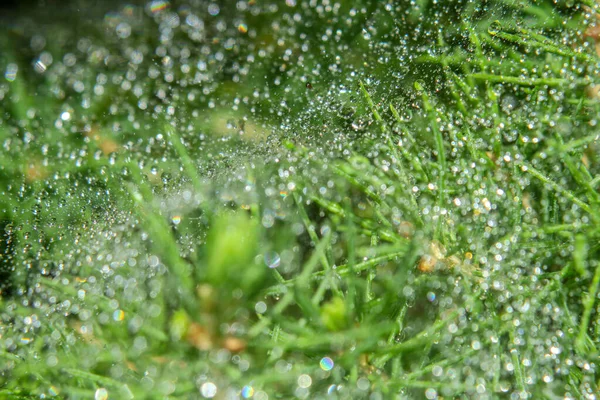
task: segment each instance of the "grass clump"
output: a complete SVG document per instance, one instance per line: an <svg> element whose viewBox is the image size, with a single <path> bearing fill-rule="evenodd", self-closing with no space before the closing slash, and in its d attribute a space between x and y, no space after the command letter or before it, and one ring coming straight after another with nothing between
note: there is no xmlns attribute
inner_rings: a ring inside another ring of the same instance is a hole
<svg viewBox="0 0 600 400"><path fill-rule="evenodd" d="M113 5L84 17L74 1L63 10L73 19L48 21L47 7L16 15L1 31L0 198L2 296L0 300L0 398L322 398L592 398L597 391L599 250L598 71L596 4L592 2L511 1L457 1L444 2L295 2L200 1Z"/></svg>

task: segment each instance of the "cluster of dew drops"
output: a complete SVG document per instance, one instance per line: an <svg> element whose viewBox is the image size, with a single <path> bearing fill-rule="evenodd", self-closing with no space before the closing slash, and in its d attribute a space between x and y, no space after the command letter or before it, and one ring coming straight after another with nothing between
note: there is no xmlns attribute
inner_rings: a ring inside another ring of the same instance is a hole
<svg viewBox="0 0 600 400"><path fill-rule="evenodd" d="M308 160L329 159L350 154L356 148L351 140L359 134L368 138L371 117L359 114L360 102L357 80L378 88L383 102L402 82L404 66L414 60L408 46L409 37L394 29L369 24L368 6L349 7L339 2L325 0L265 2L248 1L227 2L194 1L176 6L166 1L151 1L143 7L128 5L103 17L100 37L83 35L67 40L38 33L30 36L31 72L12 62L4 66L4 82L0 86L0 101L11 94L8 86L27 72L46 82L40 91L60 104L47 128L39 118L43 110L27 109L30 129L21 132L22 139L3 142L5 151L38 151L40 162L31 179L71 180L73 172L52 171L51 157L59 157L82 167L89 148L70 138L79 135L87 142L96 141L95 159L107 158L114 165L136 153L138 166L165 186L159 205L176 229L209 193L197 193L186 183L171 178L179 173L166 132L156 130L158 120L177 128L190 154L198 159L203 178L221 180L213 192L222 203L262 201L261 225L268 230L289 217L292 193L297 187L296 179L310 183L318 195L337 201L335 182L326 177L327 162L317 167L281 150L282 136L303 143L328 143L309 152ZM466 220L481 227L481 241L469 240L467 260L474 253L486 253L478 259L481 269L481 289L492 292L501 306L505 323L514 325L513 351L530 348L516 359L527 369L526 383L553 382L556 374L566 374L573 365L590 372L596 366L563 354L562 310L554 304L537 304L531 292L541 288L538 278L546 268L536 255L537 249L522 246L504 211L526 201L514 197L510 184L524 188L530 183L525 178L506 185L502 170L492 186L478 172L478 163L460 164L460 155L466 152L460 116L450 115L449 121L439 127L451 141L449 179L465 189L452 196L441 208L429 199L437 193L437 182L420 183L406 189L417 196L424 220L432 224L443 218L450 225ZM65 262L82 266L99 265L108 289L89 279L85 290L78 291L79 301L92 294L112 297L118 289L127 293L124 301L135 303L157 295L160 285L143 288L139 283L166 269L155 255L148 256L135 248L140 245L127 231L137 223L135 217L112 204L105 211L111 226L82 221L84 250L63 255ZM514 358L499 358L486 351L473 368L433 368L433 379L464 377L482 395L499 368L508 373L515 371ZM521 141L536 144L542 140L535 129L542 119L511 93L498 89L501 111L508 122L498 128L507 141L517 140L517 127L509 123L518 114L529 122ZM498 333L470 321L463 315L458 323L447 326L446 343L454 340L478 352L486 343L498 344ZM298 265L298 248L265 249L261 264L291 274ZM299 374L294 394L306 399L315 378L325 379L335 367L333 355L317 359L319 375ZM256 154L278 172L259 185L248 177L248 157ZM4 340L9 351L28 344L40 322L36 313L23 319L22 335ZM80 316L84 329L92 314L75 301L54 304L55 298L46 296L47 309ZM249 359L215 351L210 360L217 364L233 361L243 373L249 369ZM112 313L103 312L97 317L100 323L122 322L125 318L121 303L111 300ZM196 382L202 397L211 398L222 388L204 374ZM421 301L451 306L452 297L436 296L435 290L454 283L434 284ZM386 173L393 163L388 154L375 147L367 155ZM249 385L231 390L232 396L266 399L269 395ZM406 11L388 1L374 11L402 19ZM69 197L85 196L100 201L111 194L70 190ZM59 132L66 140L44 144L43 128ZM183 254L193 253L196 243L192 235L180 238ZM539 216L526 204L520 214L526 223L536 224ZM385 84L372 79L371 74L385 70L393 60L400 60L385 77ZM501 170L522 156L506 152L497 163ZM127 317L130 331L138 332L143 317ZM357 390L367 393L371 384L365 376L357 380ZM157 371L147 371L143 384L152 389ZM155 384L166 396L176 389L166 381ZM142 334L133 341L140 354L148 347ZM296 220L289 227L299 237L307 229ZM293 366L282 358L275 369L286 374ZM263 300L255 304L255 313L264 314L268 305ZM108 399L108 390L102 387L95 392L96 399ZM124 179L132 172L123 167L119 175L103 179ZM127 278L119 273L120 268L140 269ZM438 398L437 390L429 387L424 393L428 399ZM417 291L407 285L402 294L410 299ZM499 385L501 392L511 392L510 384L502 380ZM323 236L331 229L326 224L315 229ZM556 330L552 331L539 326L540 317ZM365 54L357 54L351 45L357 41ZM111 371L116 379L123 373L121 366ZM327 391L347 393L334 384ZM401 212L395 209L393 214L401 226ZM547 101L546 94L539 92L536 101ZM433 31L417 32L422 37L433 36ZM575 210L566 218L581 219ZM489 125L491 121L481 120L472 124ZM393 193L388 186L374 189ZM560 92L550 91L549 96L561 97ZM401 116L409 123L411 112ZM151 305L147 315L157 312ZM56 363L54 355L45 362ZM561 125L550 116L551 123Z"/></svg>
<svg viewBox="0 0 600 400"><path fill-rule="evenodd" d="M232 163L236 173L246 167L235 163L248 147L266 154L267 163L279 164L281 156L275 146L263 141L275 132L292 132L303 125L308 137L324 127L312 122L327 111L339 114L341 106L330 101L336 92L346 93L348 83L338 77L357 78L355 71L342 71L344 53L349 55L350 45L338 43L343 31L324 28L315 42L303 25L305 19L333 19L349 28L364 18L367 8L351 8L341 15L339 2L278 2L236 1L225 7L216 2L197 1L175 7L166 1L152 1L144 7L125 5L118 11L105 14L99 34L69 36L35 33L30 37L31 67L11 62L4 66L4 81L0 86L0 99L8 100L11 84L25 77L39 84L38 95L50 97L55 105L50 120L45 109L26 109L28 121L17 121L22 140L7 139L3 144L5 151L34 152L37 161L30 166L30 181L49 180L49 187L78 179L77 168L84 167L93 141L95 161L107 158L110 165L123 163L134 153L139 167L171 190L163 192L160 206L176 228L186 213L201 204L204 194L196 193L185 184L171 184L170 155L166 132L156 131L154 121L161 120L177 127L191 155L198 158L206 177ZM77 278L77 299L59 301L52 293L38 293L34 300L24 299L23 303L53 314L53 320L76 314L80 321L79 334L93 334L92 319L102 324L126 322L131 333L136 335L132 348L140 355L149 347L146 337L137 334L143 322L143 315L130 316L122 309L156 295L162 288L150 281L148 294L141 284L156 274L166 273L158 257L138 251L147 237L134 238L130 231L137 224L136 218L111 201L111 189L99 191L92 189L98 178L88 177L85 191L76 183L61 201L61 207L81 196L84 203L105 203L104 210L98 218L68 227L59 222L67 238L70 230L82 230L75 238L75 248L54 265L43 261L40 273L68 280L66 271L99 267L103 283L93 276ZM283 203L294 188L294 166L289 165L265 184L260 195L268 201L260 223L267 229L286 216ZM255 184L243 172L230 174L215 191L222 202L242 201L255 190ZM44 321L35 313L23 319L18 337L4 337L5 348L12 352L29 344ZM294 249L264 252L264 264L270 269L290 269ZM126 294L120 301L108 300L109 310L96 314L84 304L87 297L102 296L112 299L118 291ZM148 370L141 384L167 395L175 389L170 381L154 382L157 370ZM214 398L220 388L204 374L196 382L202 397ZM313 379L309 374L299 374L296 391L299 397L308 397ZM110 168L102 167L99 172L104 182L126 178L132 172L125 166L116 177ZM232 392L247 398L269 398L249 385ZM322 378L335 367L332 358L326 356L316 362ZM217 364L231 360L231 354L217 352L210 359ZM249 369L249 360L234 355L233 361L243 372ZM94 392L97 400L109 398L112 389L101 387ZM53 169L53 158L66 161L76 168ZM65 140L44 142L44 128ZM300 105L309 107L297 121L290 113ZM123 375L122 365L112 367L111 376L117 379ZM57 355L51 354L46 360L48 366L58 365ZM282 360L277 367L283 374L292 366ZM59 344L60 334L47 338L50 346ZM367 391L370 383L361 378L358 389ZM256 313L265 313L266 303L256 303ZM333 189L332 182L325 182L320 193ZM302 234L303 225L293 224L293 233ZM160 310L151 305L146 311L150 317ZM119 269L130 268L136 271L126 277ZM358 130L363 121L351 121L350 126ZM48 395L57 395L59 389L51 387ZM365 43L371 36L359 30ZM114 344L112 353L124 351ZM71 334L67 339L71 344L77 339ZM297 100L299 86L303 95ZM192 249L194 239L187 238ZM334 384L328 391L338 390Z"/></svg>

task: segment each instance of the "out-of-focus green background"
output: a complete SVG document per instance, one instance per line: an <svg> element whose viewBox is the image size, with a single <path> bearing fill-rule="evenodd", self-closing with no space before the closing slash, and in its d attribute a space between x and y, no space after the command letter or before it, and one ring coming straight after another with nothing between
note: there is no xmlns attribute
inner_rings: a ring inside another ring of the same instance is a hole
<svg viewBox="0 0 600 400"><path fill-rule="evenodd" d="M328 1L192 1L170 2L51 1L3 3L0 23L0 398L322 398L499 398L590 397L597 391L598 317L596 302L600 272L598 260L598 165L596 15L591 1Z"/></svg>

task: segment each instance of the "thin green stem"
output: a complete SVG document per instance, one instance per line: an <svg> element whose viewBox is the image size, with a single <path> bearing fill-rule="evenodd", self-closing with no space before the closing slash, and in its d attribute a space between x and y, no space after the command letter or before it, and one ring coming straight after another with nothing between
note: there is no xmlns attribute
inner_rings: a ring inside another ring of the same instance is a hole
<svg viewBox="0 0 600 400"><path fill-rule="evenodd" d="M594 275L589 287L587 295L584 296L583 305L584 309L582 315L576 342L578 348L583 349L585 345L590 319L596 299L600 282L600 263L597 263Z"/></svg>

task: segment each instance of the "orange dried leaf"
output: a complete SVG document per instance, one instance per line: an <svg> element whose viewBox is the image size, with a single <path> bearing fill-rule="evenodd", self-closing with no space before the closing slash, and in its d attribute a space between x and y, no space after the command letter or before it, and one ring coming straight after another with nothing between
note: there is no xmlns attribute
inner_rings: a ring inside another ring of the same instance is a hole
<svg viewBox="0 0 600 400"><path fill-rule="evenodd" d="M35 161L28 164L25 170L25 178L29 183L45 179L48 175L48 171L40 162Z"/></svg>
<svg viewBox="0 0 600 400"><path fill-rule="evenodd" d="M246 349L246 345L247 345L245 341L239 338L238 338L230 336L224 339L222 345L223 347L233 353L238 353Z"/></svg>
<svg viewBox="0 0 600 400"><path fill-rule="evenodd" d="M213 341L209 332L205 328L200 325L196 323L192 323L189 327L186 336L186 341L196 348L203 351L209 350L213 348Z"/></svg>

